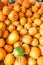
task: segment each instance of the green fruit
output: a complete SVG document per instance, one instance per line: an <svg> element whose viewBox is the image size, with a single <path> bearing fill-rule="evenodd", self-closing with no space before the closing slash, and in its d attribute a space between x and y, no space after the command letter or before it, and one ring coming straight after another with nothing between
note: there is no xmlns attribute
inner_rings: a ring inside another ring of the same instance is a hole
<svg viewBox="0 0 43 65"><path fill-rule="evenodd" d="M15 0L9 0L10 5L11 4L15 2Z"/></svg>
<svg viewBox="0 0 43 65"><path fill-rule="evenodd" d="M13 53L15 57L20 57L24 55L24 49L23 51L22 47L16 47L13 52Z"/></svg>

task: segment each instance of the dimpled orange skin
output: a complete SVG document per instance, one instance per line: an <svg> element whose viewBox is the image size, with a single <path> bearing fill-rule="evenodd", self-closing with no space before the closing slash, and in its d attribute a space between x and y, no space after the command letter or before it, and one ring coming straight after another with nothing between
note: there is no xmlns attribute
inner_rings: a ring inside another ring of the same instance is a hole
<svg viewBox="0 0 43 65"><path fill-rule="evenodd" d="M19 36L17 31L15 30L9 34L8 39L8 44L13 44L19 40Z"/></svg>
<svg viewBox="0 0 43 65"><path fill-rule="evenodd" d="M25 57L21 57L21 58L16 59L14 63L14 65L26 65L26 58ZM20 60L19 61L19 59L20 59Z"/></svg>

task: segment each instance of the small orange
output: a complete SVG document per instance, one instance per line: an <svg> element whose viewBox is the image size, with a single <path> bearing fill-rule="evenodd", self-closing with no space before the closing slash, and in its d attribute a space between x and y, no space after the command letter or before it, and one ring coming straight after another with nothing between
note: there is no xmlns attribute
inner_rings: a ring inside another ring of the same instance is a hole
<svg viewBox="0 0 43 65"><path fill-rule="evenodd" d="M2 48L0 48L0 62L6 55L6 51Z"/></svg>
<svg viewBox="0 0 43 65"><path fill-rule="evenodd" d="M9 53L13 51L13 47L10 45L6 45L5 44L4 49Z"/></svg>
<svg viewBox="0 0 43 65"><path fill-rule="evenodd" d="M34 46L38 46L38 39L37 38L33 38L31 45Z"/></svg>
<svg viewBox="0 0 43 65"><path fill-rule="evenodd" d="M15 59L13 54L9 53L10 54L7 54L4 60L4 64L7 65L12 65L14 63Z"/></svg>
<svg viewBox="0 0 43 65"><path fill-rule="evenodd" d="M27 10L26 15L26 17L31 17L32 16L32 12L29 10Z"/></svg>
<svg viewBox="0 0 43 65"><path fill-rule="evenodd" d="M26 65L27 61L26 63L26 58L24 57L20 57L22 58L17 58L14 63L14 65ZM19 61L19 59L20 59L20 60Z"/></svg>
<svg viewBox="0 0 43 65"><path fill-rule="evenodd" d="M0 21L5 21L6 17L3 13L4 12L0 11Z"/></svg>
<svg viewBox="0 0 43 65"><path fill-rule="evenodd" d="M34 22L33 21L32 18L27 18L27 22L30 23Z"/></svg>
<svg viewBox="0 0 43 65"><path fill-rule="evenodd" d="M29 34L31 35L35 35L37 33L37 29L34 27L33 27L29 29Z"/></svg>
<svg viewBox="0 0 43 65"><path fill-rule="evenodd" d="M37 60L37 64L39 65L43 65L43 56L40 56Z"/></svg>
<svg viewBox="0 0 43 65"><path fill-rule="evenodd" d="M21 6L23 1L24 0L16 0L16 2L18 2Z"/></svg>
<svg viewBox="0 0 43 65"><path fill-rule="evenodd" d="M3 12L6 16L7 15L10 13L10 8L8 6L4 6L3 8Z"/></svg>
<svg viewBox="0 0 43 65"><path fill-rule="evenodd" d="M37 62L34 58L30 57L28 59L28 65L36 65Z"/></svg>
<svg viewBox="0 0 43 65"><path fill-rule="evenodd" d="M1 22L0 23L0 29L4 30L6 27L5 23Z"/></svg>
<svg viewBox="0 0 43 65"><path fill-rule="evenodd" d="M38 11L38 7L36 6L32 6L32 12L34 12L34 13Z"/></svg>
<svg viewBox="0 0 43 65"><path fill-rule="evenodd" d="M26 8L23 6L21 6L21 12L24 13L26 12Z"/></svg>
<svg viewBox="0 0 43 65"><path fill-rule="evenodd" d="M23 28L20 32L20 33L22 36L27 34L27 29Z"/></svg>
<svg viewBox="0 0 43 65"><path fill-rule="evenodd" d="M20 12L20 5L19 4L15 4L13 9L18 12Z"/></svg>
<svg viewBox="0 0 43 65"><path fill-rule="evenodd" d="M0 47L3 47L5 44L5 40L2 38L0 38Z"/></svg>
<svg viewBox="0 0 43 65"><path fill-rule="evenodd" d="M2 36L5 40L7 38L9 34L8 30L4 30L3 32L3 36Z"/></svg>
<svg viewBox="0 0 43 65"><path fill-rule="evenodd" d="M24 26L25 30L26 28L28 31L31 26L31 24L30 23L26 23Z"/></svg>
<svg viewBox="0 0 43 65"><path fill-rule="evenodd" d="M26 36L23 36L22 41L23 42L26 44L31 44L32 40L32 37L28 35L24 35Z"/></svg>
<svg viewBox="0 0 43 65"><path fill-rule="evenodd" d="M34 13L33 16L35 19L41 18L40 17L39 13Z"/></svg>
<svg viewBox="0 0 43 65"><path fill-rule="evenodd" d="M23 27L22 25L18 25L17 28L18 31L20 31L24 28Z"/></svg>
<svg viewBox="0 0 43 65"><path fill-rule="evenodd" d="M13 7L14 9L14 4L9 4L9 7L12 12Z"/></svg>
<svg viewBox="0 0 43 65"><path fill-rule="evenodd" d="M26 44L23 44L22 46L24 50L24 54L29 54L30 52L30 46Z"/></svg>
<svg viewBox="0 0 43 65"><path fill-rule="evenodd" d="M30 56L35 59L38 59L41 53L40 49L36 47L32 47L31 49Z"/></svg>
<svg viewBox="0 0 43 65"><path fill-rule="evenodd" d="M15 47L13 48L20 47L21 46L21 42L19 41L17 42L13 45Z"/></svg>
<svg viewBox="0 0 43 65"><path fill-rule="evenodd" d="M28 0L24 0L22 4L24 7L29 8L30 6L30 2Z"/></svg>
<svg viewBox="0 0 43 65"><path fill-rule="evenodd" d="M11 25L9 25L8 28L9 32L11 32L15 30L15 26Z"/></svg>
<svg viewBox="0 0 43 65"><path fill-rule="evenodd" d="M37 26L40 26L42 22L41 19L35 19L34 22Z"/></svg>
<svg viewBox="0 0 43 65"><path fill-rule="evenodd" d="M23 25L27 24L26 23L26 18L24 17L23 16L20 20L20 24Z"/></svg>
<svg viewBox="0 0 43 65"><path fill-rule="evenodd" d="M20 18L24 17L24 13L20 12L19 13L19 18Z"/></svg>
<svg viewBox="0 0 43 65"><path fill-rule="evenodd" d="M18 13L14 10L13 10L9 13L8 18L13 22L15 21L18 20Z"/></svg>

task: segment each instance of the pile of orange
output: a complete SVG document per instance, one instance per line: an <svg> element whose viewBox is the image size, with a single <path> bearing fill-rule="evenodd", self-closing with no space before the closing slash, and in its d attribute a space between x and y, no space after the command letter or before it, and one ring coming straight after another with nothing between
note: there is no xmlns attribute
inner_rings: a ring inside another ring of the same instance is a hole
<svg viewBox="0 0 43 65"><path fill-rule="evenodd" d="M15 0L15 3L10 4L10 1L8 0L0 0L0 62L3 62L4 64L5 65L43 65L43 3L37 2L34 1L36 0ZM24 55L20 57L15 57L13 53L13 50L18 47L21 47L24 51Z"/></svg>

